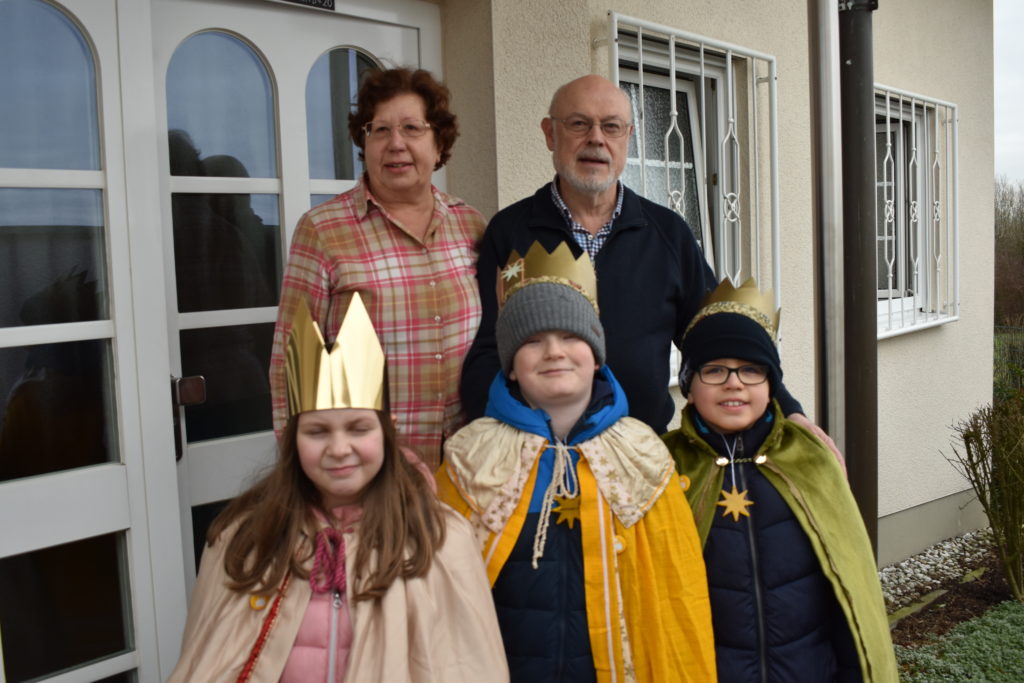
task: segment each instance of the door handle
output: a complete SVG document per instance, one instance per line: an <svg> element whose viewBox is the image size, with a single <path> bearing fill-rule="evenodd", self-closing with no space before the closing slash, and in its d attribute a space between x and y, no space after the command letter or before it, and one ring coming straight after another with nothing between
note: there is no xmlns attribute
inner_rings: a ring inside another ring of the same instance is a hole
<svg viewBox="0 0 1024 683"><path fill-rule="evenodd" d="M175 461L180 461L183 456L183 447L180 421L181 407L202 404L206 399L205 378L200 375L195 376L181 377L171 376L171 389L173 409L173 427L175 442Z"/></svg>

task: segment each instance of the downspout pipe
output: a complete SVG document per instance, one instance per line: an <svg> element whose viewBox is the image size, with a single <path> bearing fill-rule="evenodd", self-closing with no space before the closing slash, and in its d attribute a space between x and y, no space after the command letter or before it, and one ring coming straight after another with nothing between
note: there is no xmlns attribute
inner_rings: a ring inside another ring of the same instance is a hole
<svg viewBox="0 0 1024 683"><path fill-rule="evenodd" d="M809 57L811 93L810 97L812 133L812 179L815 268L815 325L816 335L815 372L816 400L815 421L828 433L842 452L846 452L844 400L843 305L843 215L841 121L839 62L838 15L835 0L808 0Z"/></svg>
<svg viewBox="0 0 1024 683"><path fill-rule="evenodd" d="M877 0L839 0L840 103L842 111L841 135L842 149L843 224L844 378L845 451L849 481L877 557L878 478L877 327L875 137L872 13L877 7Z"/></svg>

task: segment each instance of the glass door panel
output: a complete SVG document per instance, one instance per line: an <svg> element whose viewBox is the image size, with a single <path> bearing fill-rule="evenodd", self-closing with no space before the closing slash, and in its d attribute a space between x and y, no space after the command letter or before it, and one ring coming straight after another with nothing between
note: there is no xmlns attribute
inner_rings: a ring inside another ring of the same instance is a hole
<svg viewBox="0 0 1024 683"><path fill-rule="evenodd" d="M108 292L103 198L101 190L53 188L0 188L0 289L5 293L0 299L0 327L7 327L104 319L108 317Z"/></svg>
<svg viewBox="0 0 1024 683"><path fill-rule="evenodd" d="M203 403L185 408L187 442L194 442L268 430L272 429L268 372L274 323L256 324L182 330L180 334L182 369L186 376L202 375L206 381L206 399Z"/></svg>
<svg viewBox="0 0 1024 683"><path fill-rule="evenodd" d="M277 195L254 195L239 193L202 194L174 193L172 197L173 234L177 299L179 313L275 306L279 298L279 284L281 269L278 199Z"/></svg>
<svg viewBox="0 0 1024 683"><path fill-rule="evenodd" d="M0 349L0 482L119 460L114 412L113 369L109 340L96 339Z"/></svg>
<svg viewBox="0 0 1024 683"><path fill-rule="evenodd" d="M0 559L0 632L3 636L3 668L7 683L33 679L74 668L128 651L133 647L123 533L99 536Z"/></svg>

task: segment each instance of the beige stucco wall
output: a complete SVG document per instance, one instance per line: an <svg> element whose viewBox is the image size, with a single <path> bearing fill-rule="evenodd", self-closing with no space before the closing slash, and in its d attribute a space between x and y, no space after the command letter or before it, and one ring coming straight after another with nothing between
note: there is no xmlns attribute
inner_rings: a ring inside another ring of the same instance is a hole
<svg viewBox="0 0 1024 683"><path fill-rule="evenodd" d="M489 213L527 195L551 178L553 171L539 126L555 87L589 71L608 74L608 6L622 13L774 55L778 63L780 207L782 234L783 361L787 384L814 418L814 322L812 314L813 232L808 20L806 3L751 3L740 0L620 0L613 2L526 0L442 0L446 77L454 90L465 132L450 167L449 188ZM876 81L960 105L960 207L961 321L879 342L879 516L892 515L956 493L967 487L939 453L948 449L950 423L991 398L993 109L991 1L965 3L954 0L904 0L882 3L874 14ZM953 51L951 45L987 47Z"/></svg>
<svg viewBox="0 0 1024 683"><path fill-rule="evenodd" d="M965 2L955 0L905 0L881 3L874 15L875 82L958 104L959 128L960 321L879 342L879 514L888 515L970 488L941 455L950 453L950 426L978 406L991 400L993 273L993 248L994 108L991 1Z"/></svg>

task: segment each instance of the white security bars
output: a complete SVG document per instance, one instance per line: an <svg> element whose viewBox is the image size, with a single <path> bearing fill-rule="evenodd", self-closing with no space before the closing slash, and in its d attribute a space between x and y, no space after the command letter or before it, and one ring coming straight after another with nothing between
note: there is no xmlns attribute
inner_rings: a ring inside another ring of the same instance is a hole
<svg viewBox="0 0 1024 683"><path fill-rule="evenodd" d="M876 84L876 216L878 305L878 339L957 320L959 314L957 108L954 104Z"/></svg>
<svg viewBox="0 0 1024 683"><path fill-rule="evenodd" d="M611 12L610 16L611 76L631 98L635 127L622 180L638 193L679 213L689 224L719 278L728 275L736 284L753 275L762 288L770 285L761 270L769 270L777 305L780 297L779 213L776 58L749 49Z"/></svg>

